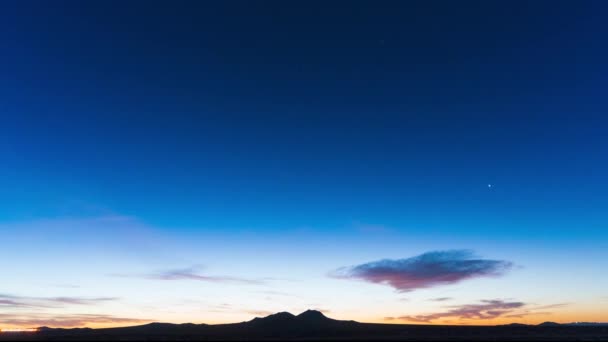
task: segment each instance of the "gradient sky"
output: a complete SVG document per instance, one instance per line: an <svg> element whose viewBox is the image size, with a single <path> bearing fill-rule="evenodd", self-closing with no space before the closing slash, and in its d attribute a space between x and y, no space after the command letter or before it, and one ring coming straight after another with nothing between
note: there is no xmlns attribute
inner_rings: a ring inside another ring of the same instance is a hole
<svg viewBox="0 0 608 342"><path fill-rule="evenodd" d="M42 326L121 326L153 321L211 323L240 321L278 311L323 310L330 317L372 322L477 324L591 321L608 321L608 118L607 114L608 5L603 2L513 1L438 2L276 1L177 2L125 1L19 1L0 4L0 328Z"/></svg>

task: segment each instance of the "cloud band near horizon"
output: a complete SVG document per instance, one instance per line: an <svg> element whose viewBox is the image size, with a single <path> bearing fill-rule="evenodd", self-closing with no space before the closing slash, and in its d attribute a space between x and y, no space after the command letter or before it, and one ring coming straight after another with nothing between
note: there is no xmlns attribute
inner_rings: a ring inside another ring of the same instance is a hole
<svg viewBox="0 0 608 342"><path fill-rule="evenodd" d="M436 320L445 318L463 320L488 320L493 319L511 314L516 310L524 308L527 304L522 302L516 301L490 300L483 300L478 304L471 304L451 306L449 310L441 312L419 315L411 315L396 317L388 317L384 320L400 320L419 323L430 323ZM523 316L530 313L522 313Z"/></svg>

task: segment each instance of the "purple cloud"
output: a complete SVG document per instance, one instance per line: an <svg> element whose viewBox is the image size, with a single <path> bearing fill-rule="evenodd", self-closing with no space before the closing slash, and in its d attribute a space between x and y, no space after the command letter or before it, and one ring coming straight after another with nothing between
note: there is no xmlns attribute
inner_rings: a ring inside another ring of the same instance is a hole
<svg viewBox="0 0 608 342"><path fill-rule="evenodd" d="M43 326L67 328L88 326L94 324L101 324L116 325L146 323L152 321L151 319L146 319L122 317L118 317L109 315L87 314L55 314L33 313L28 313L19 315L13 314L0 314L0 321L3 325L16 326L27 328L33 328Z"/></svg>
<svg viewBox="0 0 608 342"><path fill-rule="evenodd" d="M430 301L437 302L441 302L448 301L454 299L451 297L437 297L439 298L433 298L428 300Z"/></svg>
<svg viewBox="0 0 608 342"><path fill-rule="evenodd" d="M0 308L5 307L10 307L14 308L21 307L26 307L30 306L30 305L18 300L6 298L7 297L0 296Z"/></svg>
<svg viewBox="0 0 608 342"><path fill-rule="evenodd" d="M452 250L450 251L438 251L425 253L411 258L394 260L387 259L339 269L331 273L333 277L345 279L357 279L369 282L388 285L403 293L412 290L456 283L471 278L502 275L512 267L512 263L507 261L482 259L475 257L472 252L465 250Z"/></svg>
<svg viewBox="0 0 608 342"><path fill-rule="evenodd" d="M253 284L261 284L265 282L261 280L250 279L227 276L214 276L202 274L198 272L196 267L190 267L192 268L168 270L143 276L148 279L161 280L189 280L219 283L230 283Z"/></svg>
<svg viewBox="0 0 608 342"><path fill-rule="evenodd" d="M0 294L0 308L54 308L69 305L94 305L99 303L118 300L118 298L112 297L91 297L93 298L85 297L27 297L4 294Z"/></svg>
<svg viewBox="0 0 608 342"><path fill-rule="evenodd" d="M56 303L70 304L75 305L90 305L98 303L119 300L115 297L99 297L93 298L71 297L54 297L52 298L46 298L46 300Z"/></svg>
<svg viewBox="0 0 608 342"><path fill-rule="evenodd" d="M492 319L507 315L514 316L513 311L523 308L526 304L522 302L507 302L500 300L484 300L479 304L470 304L450 307L451 309L443 312L420 315L411 315L398 317L397 319L412 322L425 323L429 323L435 320L446 318L469 319L478 319L483 320Z"/></svg>

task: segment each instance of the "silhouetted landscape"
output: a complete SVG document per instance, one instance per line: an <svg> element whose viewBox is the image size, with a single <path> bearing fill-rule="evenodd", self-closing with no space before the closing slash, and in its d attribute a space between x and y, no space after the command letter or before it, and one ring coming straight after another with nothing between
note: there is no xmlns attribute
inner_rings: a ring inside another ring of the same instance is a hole
<svg viewBox="0 0 608 342"><path fill-rule="evenodd" d="M73 329L55 329L41 326L37 332L25 333L5 333L0 335L0 340L6 341L17 340L41 340L48 341L71 340L157 341L229 340L406 340L514 340L518 341L529 340L560 341L572 340L589 341L608 340L608 324L584 323L561 324L550 322L534 325L515 324L496 326L457 326L361 323L354 321L335 320L327 317L318 311L308 310L296 316L286 311L240 323L211 325L188 323L184 324L152 323L140 326L100 329L81 328Z"/></svg>

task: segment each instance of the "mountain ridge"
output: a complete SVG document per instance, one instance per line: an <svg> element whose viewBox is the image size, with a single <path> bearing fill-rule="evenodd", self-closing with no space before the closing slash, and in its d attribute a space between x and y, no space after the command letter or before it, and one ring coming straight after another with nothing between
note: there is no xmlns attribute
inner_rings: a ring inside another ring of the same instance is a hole
<svg viewBox="0 0 608 342"><path fill-rule="evenodd" d="M14 341L10 337L21 336L23 340L73 340L109 341L126 340L166 341L177 340L183 341L196 340L317 340L321 339L332 340L368 340L372 339L393 340L436 340L449 335L451 340L469 341L474 340L573 340L608 340L608 325L593 325L549 324L532 325L516 324L492 326L446 326L434 325L366 323L333 319L316 310L307 310L297 315L286 312L281 312L243 322L213 325L188 323L178 324L155 322L137 326L98 329L84 328L65 329L39 328L38 332L20 335L10 334L0 334L0 341Z"/></svg>

